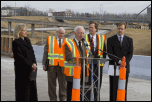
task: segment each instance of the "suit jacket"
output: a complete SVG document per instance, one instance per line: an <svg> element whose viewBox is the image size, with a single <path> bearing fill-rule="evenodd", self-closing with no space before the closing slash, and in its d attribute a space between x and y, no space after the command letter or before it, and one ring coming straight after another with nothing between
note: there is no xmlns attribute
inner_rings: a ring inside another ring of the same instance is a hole
<svg viewBox="0 0 152 102"><path fill-rule="evenodd" d="M33 63L37 64L36 61L35 54L34 56L34 51L29 38L25 37L24 40L22 38L16 39L12 42L12 48L14 60L15 70L15 74L16 78L29 79L29 76L32 70L31 68Z"/></svg>
<svg viewBox="0 0 152 102"><path fill-rule="evenodd" d="M91 47L91 51L95 59L96 57L97 59L98 51L98 37L96 33L96 45L97 43L96 47L97 46L93 54L92 49L94 49L90 46ZM91 38L89 33L88 36L90 44L92 43ZM103 51L107 52L106 51L106 48L105 43L104 41L104 46ZM106 53L103 53L103 58L106 58Z"/></svg>
<svg viewBox="0 0 152 102"><path fill-rule="evenodd" d="M70 50L69 47L65 44L65 52L67 52L65 54L66 61L70 61L72 59L72 55ZM83 54L81 53L79 46L75 40L75 38L74 41L76 43L77 48L78 48L80 55L80 57L85 57L86 56L86 50L84 44L82 43L82 50L83 50ZM83 60L81 60L81 80L84 80L82 79L83 78ZM65 76L66 81L70 81L70 82L73 82L73 77L70 77L70 76ZM85 82L88 82L88 79L89 77L88 76L85 76ZM85 70L85 75L88 74L86 73L87 71ZM85 50L84 49L85 49ZM83 55L83 56L82 56ZM86 68L85 68L86 69ZM90 74L90 73L89 73Z"/></svg>
<svg viewBox="0 0 152 102"><path fill-rule="evenodd" d="M46 61L48 57L48 40L47 38L46 43L44 47L44 50L42 62L42 65L45 65L46 63ZM53 71L54 67L50 66L47 67L50 68L51 68L51 73ZM64 73L64 68L62 66L61 70L62 68L62 73ZM63 42L64 42L64 41L63 40ZM61 46L62 46L62 45L61 44Z"/></svg>
<svg viewBox="0 0 152 102"><path fill-rule="evenodd" d="M107 39L107 52L111 54L115 55L120 58L121 58L121 60L124 55L126 59L126 64L127 72L130 73L130 61L133 55L133 42L132 38L129 37L124 35L122 45L121 47L120 42L117 36L118 35L115 35ZM118 65L119 59L117 59L110 55L108 55L110 59L112 59L109 63L109 65L114 65L114 59L116 62L118 66L119 64Z"/></svg>

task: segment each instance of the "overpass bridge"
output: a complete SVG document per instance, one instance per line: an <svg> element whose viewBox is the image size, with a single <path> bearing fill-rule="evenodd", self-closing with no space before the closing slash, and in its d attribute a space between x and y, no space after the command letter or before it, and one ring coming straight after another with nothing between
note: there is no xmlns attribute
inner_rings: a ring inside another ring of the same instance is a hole
<svg viewBox="0 0 152 102"><path fill-rule="evenodd" d="M2 18L1 17L1 21L7 21L8 23L8 31L10 36L11 28L11 22L23 23L30 24L31 24L31 36L34 37L34 31L35 27L34 26L35 24L39 25L43 25L41 24L46 25L47 25L59 27L70 27L72 30L72 28L75 29L73 28L79 25L77 24L71 24L61 23L47 22L43 22L34 20L30 20L18 19ZM87 25L81 25L86 29L88 29L90 27ZM98 29L102 29L104 28L99 27ZM113 27L110 28L113 29ZM103 29L105 30L107 30L107 29ZM110 30L109 28L108 30Z"/></svg>
<svg viewBox="0 0 152 102"><path fill-rule="evenodd" d="M34 28L35 23L37 25L43 25L41 24L46 25L47 25L59 27L69 27L73 28L77 26L79 24L71 24L61 23L47 22L43 22L34 20L30 20L18 19L13 19L5 18L1 18L1 21L7 21L8 23L8 31L10 36L11 28L11 22L22 23L31 24L31 35L33 38L34 34L34 30L35 26ZM85 25L83 26L85 29L89 27Z"/></svg>
<svg viewBox="0 0 152 102"><path fill-rule="evenodd" d="M105 21L103 22L110 21L116 23L124 21L124 22L129 23L147 23L151 22L151 18L140 18L136 19L128 18L103 18L99 19L101 18L97 18L93 17L95 18L87 17L69 17L59 16L55 16L56 19L69 20L76 20L91 21Z"/></svg>

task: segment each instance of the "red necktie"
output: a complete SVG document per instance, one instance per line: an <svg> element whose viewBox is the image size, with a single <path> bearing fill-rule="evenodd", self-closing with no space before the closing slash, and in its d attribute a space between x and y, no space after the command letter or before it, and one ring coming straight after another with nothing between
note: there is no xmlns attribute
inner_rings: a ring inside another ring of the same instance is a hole
<svg viewBox="0 0 152 102"><path fill-rule="evenodd" d="M93 36L92 37L91 41L92 39L92 46L94 52L94 47Z"/></svg>

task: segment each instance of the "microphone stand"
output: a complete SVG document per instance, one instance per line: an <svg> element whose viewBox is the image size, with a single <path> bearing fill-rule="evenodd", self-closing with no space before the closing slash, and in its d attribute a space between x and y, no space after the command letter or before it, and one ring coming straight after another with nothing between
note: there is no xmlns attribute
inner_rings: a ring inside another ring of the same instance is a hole
<svg viewBox="0 0 152 102"><path fill-rule="evenodd" d="M114 55L101 50L102 49L97 49L104 53L108 54L120 60L122 59ZM114 76L116 76L116 60L114 60ZM86 44L84 44L87 46L91 46L92 48L96 48L90 45Z"/></svg>

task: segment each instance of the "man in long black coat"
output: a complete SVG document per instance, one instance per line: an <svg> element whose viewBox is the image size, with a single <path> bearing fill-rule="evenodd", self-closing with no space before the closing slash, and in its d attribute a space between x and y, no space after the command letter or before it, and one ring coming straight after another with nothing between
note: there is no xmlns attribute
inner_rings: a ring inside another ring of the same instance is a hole
<svg viewBox="0 0 152 102"><path fill-rule="evenodd" d="M30 78L30 73L33 71L32 68L33 65L36 69L36 61L33 49L29 38L26 37L26 27L24 27L24 28L21 32L19 36L21 37L19 37L12 42L12 49L14 58L14 62L15 78L15 89L16 101L38 101L37 94L36 80L34 81L30 81L29 76Z"/></svg>

